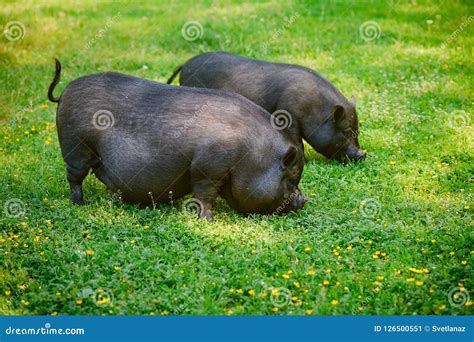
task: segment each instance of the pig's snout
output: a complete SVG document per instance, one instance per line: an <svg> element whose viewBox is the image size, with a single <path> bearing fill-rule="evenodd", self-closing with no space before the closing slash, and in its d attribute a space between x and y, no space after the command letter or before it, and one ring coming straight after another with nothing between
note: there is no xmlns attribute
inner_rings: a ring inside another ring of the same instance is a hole
<svg viewBox="0 0 474 342"><path fill-rule="evenodd" d="M363 151L360 149L358 149L352 159L355 161L360 161L365 159L367 154L367 153Z"/></svg>
<svg viewBox="0 0 474 342"><path fill-rule="evenodd" d="M298 210L303 208L305 204L308 200L308 198L304 195L302 193L298 192L294 198L291 204L292 204L293 210Z"/></svg>

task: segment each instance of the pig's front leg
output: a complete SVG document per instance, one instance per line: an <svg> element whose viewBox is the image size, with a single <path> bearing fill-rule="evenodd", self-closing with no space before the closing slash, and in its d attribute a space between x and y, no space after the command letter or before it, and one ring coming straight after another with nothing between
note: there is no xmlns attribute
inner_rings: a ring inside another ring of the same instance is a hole
<svg viewBox="0 0 474 342"><path fill-rule="evenodd" d="M200 201L201 206L199 214L199 218L204 218L212 223L214 221L212 211L212 207L218 195L220 186L220 182L216 183L208 179L205 179L193 182L193 197Z"/></svg>

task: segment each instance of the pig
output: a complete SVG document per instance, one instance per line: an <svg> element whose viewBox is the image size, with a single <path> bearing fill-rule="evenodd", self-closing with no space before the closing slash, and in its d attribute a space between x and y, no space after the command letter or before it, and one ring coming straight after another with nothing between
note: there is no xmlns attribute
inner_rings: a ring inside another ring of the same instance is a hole
<svg viewBox="0 0 474 342"><path fill-rule="evenodd" d="M198 204L198 216L213 221L212 206L218 196L224 198L231 207L240 213L279 214L301 209L307 200L298 188L304 163L303 158L297 148L283 132L273 129L267 119L270 114L244 97L228 91L174 86L113 72L98 73L78 78L69 83L59 97L53 96L54 89L60 80L61 64L56 59L56 72L48 92L49 101L58 103L56 118L59 142L65 163L72 203L80 205L84 204L82 184L90 170L110 189L120 193L123 201L146 205L170 202L192 192L195 200Z"/></svg>
<svg viewBox="0 0 474 342"><path fill-rule="evenodd" d="M182 65L177 67L166 83L170 84L179 72L179 85L194 87L200 87L229 90L242 95L274 114L287 113L288 128L293 140L302 147L302 139L306 140L315 150L328 158L343 161L358 161L366 158L366 152L361 150L358 139L359 131L359 123L355 105L355 97L349 102L336 87L316 72L308 68L296 65L269 62L248 58L225 52L208 52L195 56Z"/></svg>

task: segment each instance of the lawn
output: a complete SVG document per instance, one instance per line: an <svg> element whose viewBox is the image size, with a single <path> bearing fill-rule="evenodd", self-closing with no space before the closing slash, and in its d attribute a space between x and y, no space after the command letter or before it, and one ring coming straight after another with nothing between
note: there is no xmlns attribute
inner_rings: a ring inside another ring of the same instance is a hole
<svg viewBox="0 0 474 342"><path fill-rule="evenodd" d="M246 3L238 1L144 1L120 5L93 1L3 1L0 11L0 22L5 31L0 40L0 152L1 159L0 196L0 313L27 315L87 314L194 315L251 315L434 314L465 315L474 313L474 250L472 190L473 164L473 16L473 6L466 1L279 1ZM327 160L306 145L306 164L300 187L311 199L303 210L283 216L241 216L220 199L214 211L215 223L210 223L182 210L182 200L148 210L120 202L118 196L106 191L104 186L91 174L84 183L86 205L78 208L70 203L64 163L59 148L55 124L56 105L47 101L46 94L54 73L54 56L63 63L62 80L54 93L58 95L69 81L86 74L112 70L164 82L178 64L203 51L224 50L261 59L301 64L317 70L337 86L347 97L355 94L361 126L360 143L369 155L364 162L345 165ZM196 21L197 35L181 30L186 23ZM19 31L7 25L16 20Z"/></svg>

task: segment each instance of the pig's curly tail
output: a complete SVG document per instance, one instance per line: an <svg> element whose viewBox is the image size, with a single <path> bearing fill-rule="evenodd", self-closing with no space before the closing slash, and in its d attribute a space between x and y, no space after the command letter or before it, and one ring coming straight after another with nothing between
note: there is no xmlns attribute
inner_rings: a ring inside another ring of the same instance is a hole
<svg viewBox="0 0 474 342"><path fill-rule="evenodd" d="M183 66L184 65L179 65L173 72L173 73L169 79L167 80L167 84L171 84L174 79L178 74L181 70Z"/></svg>
<svg viewBox="0 0 474 342"><path fill-rule="evenodd" d="M55 67L56 67L55 71L55 75L53 80L49 87L48 94L48 98L50 101L58 103L60 98L58 97L54 97L53 93L54 89L59 82L60 81L61 65L58 59L55 59Z"/></svg>

